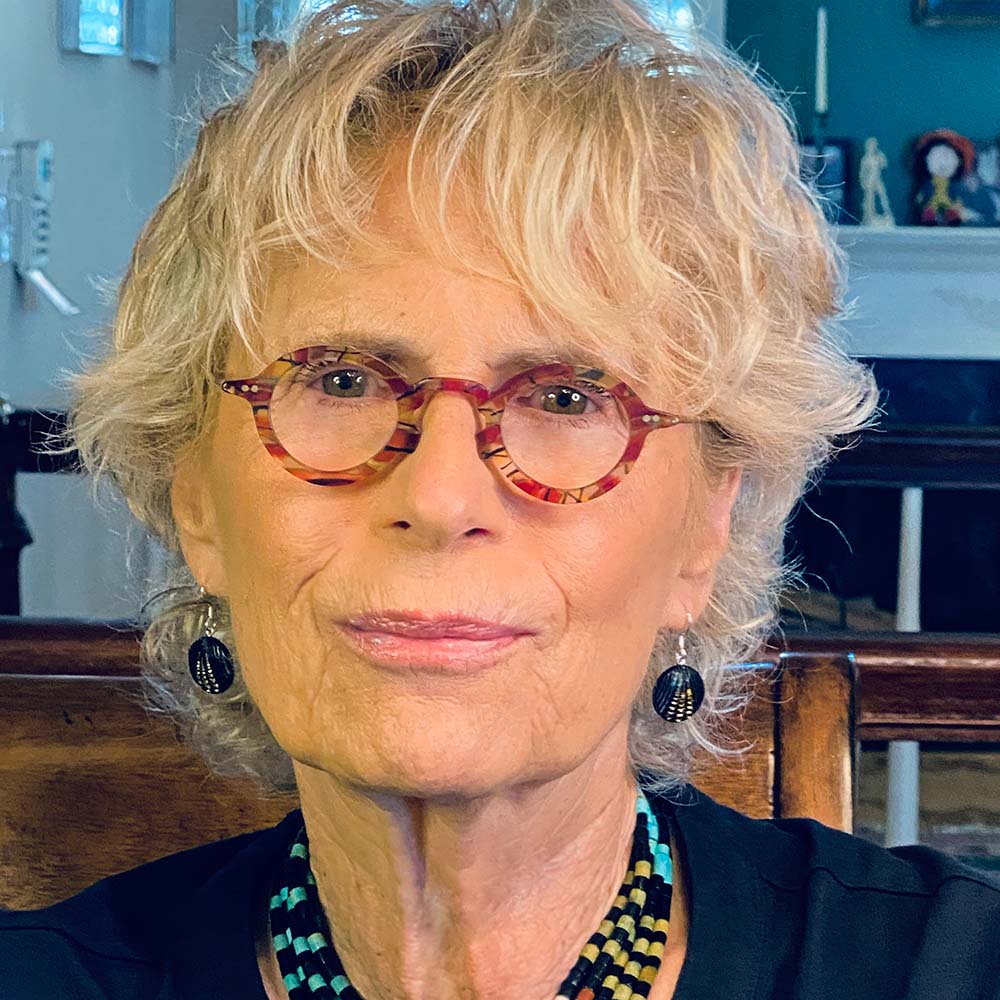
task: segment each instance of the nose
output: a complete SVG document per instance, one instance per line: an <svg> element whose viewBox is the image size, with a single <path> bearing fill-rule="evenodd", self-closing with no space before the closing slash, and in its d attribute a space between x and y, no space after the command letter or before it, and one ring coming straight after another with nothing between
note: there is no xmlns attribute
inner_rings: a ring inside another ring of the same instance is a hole
<svg viewBox="0 0 1000 1000"><path fill-rule="evenodd" d="M478 450L475 445L475 434L482 428L483 420L477 409L488 395L488 391L479 383L452 379L428 379L423 391L425 395L416 415L420 436L419 449L422 443L424 452L434 449L424 444L425 438L433 437L435 445L440 437L450 442L458 441L460 448L468 447L471 443L478 457Z"/></svg>
<svg viewBox="0 0 1000 1000"><path fill-rule="evenodd" d="M393 495L399 505L397 523L405 521L415 530L413 537L433 538L436 545L476 530L497 530L494 490L497 486L492 469L481 458L476 438L484 419L477 410L483 387L470 391L461 386L456 388L439 387L417 405L413 418L420 432L415 449L401 460L393 476Z"/></svg>
<svg viewBox="0 0 1000 1000"><path fill-rule="evenodd" d="M489 395L489 391L483 384L470 380L445 377L429 377L416 383L415 390L420 399L416 415L418 425L423 433L432 407L437 412L441 408L440 399L446 400L444 410L460 413L471 407L477 429L483 423L477 408L485 403Z"/></svg>

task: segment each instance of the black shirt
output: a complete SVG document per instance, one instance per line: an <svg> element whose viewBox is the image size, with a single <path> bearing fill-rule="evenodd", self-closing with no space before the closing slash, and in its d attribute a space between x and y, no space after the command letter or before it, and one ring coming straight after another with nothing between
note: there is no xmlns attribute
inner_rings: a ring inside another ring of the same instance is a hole
<svg viewBox="0 0 1000 1000"><path fill-rule="evenodd" d="M1000 882L930 847L914 846L888 850L807 819L755 820L727 808L690 785L668 797L647 795L662 824L672 816L686 861L691 911L686 955L674 1000L1000 1000ZM54 906L30 911L0 910L0 995L6 1000L92 1000L229 998L266 1000L257 967L252 927L260 888L302 824L298 808L276 826L181 852L108 878Z"/></svg>

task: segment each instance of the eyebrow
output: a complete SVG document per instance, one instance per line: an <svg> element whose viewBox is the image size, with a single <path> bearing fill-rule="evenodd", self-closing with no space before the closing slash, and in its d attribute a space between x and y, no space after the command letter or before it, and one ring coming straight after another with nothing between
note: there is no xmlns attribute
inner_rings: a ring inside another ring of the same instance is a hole
<svg viewBox="0 0 1000 1000"><path fill-rule="evenodd" d="M377 356L390 364L413 369L426 366L431 360L430 354L415 350L412 343L406 339L387 332L344 327L315 329L306 335L313 338L300 346L310 346L322 343L332 347L352 349ZM568 343L547 348L541 347L512 349L501 353L487 362L493 372L518 371L544 364L557 363L585 366L594 365L593 359L588 357L575 345Z"/></svg>

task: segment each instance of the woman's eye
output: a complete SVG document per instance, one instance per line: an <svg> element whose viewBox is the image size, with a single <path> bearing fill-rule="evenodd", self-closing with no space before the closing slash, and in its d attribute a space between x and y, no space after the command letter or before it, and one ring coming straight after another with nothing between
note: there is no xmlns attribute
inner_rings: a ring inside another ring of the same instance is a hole
<svg viewBox="0 0 1000 1000"><path fill-rule="evenodd" d="M323 390L326 394L345 398L363 396L367 386L367 378L364 373L346 369L340 369L323 373L320 379Z"/></svg>
<svg viewBox="0 0 1000 1000"><path fill-rule="evenodd" d="M598 386L589 386L549 384L536 387L533 393L526 400L533 403L533 407L544 413L572 416L579 416L599 410L603 404L600 396L608 396L607 391Z"/></svg>
<svg viewBox="0 0 1000 1000"><path fill-rule="evenodd" d="M297 381L310 389L315 389L332 398L361 398L371 391L372 376L367 372L353 368L333 368L317 363L310 363L302 366Z"/></svg>

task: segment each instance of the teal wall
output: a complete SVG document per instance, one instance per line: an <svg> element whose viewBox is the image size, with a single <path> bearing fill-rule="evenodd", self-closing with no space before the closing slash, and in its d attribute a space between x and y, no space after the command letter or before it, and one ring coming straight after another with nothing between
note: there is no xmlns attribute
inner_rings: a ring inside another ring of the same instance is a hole
<svg viewBox="0 0 1000 1000"><path fill-rule="evenodd" d="M853 139L858 153L866 136L875 135L891 163L885 179L897 221L908 219L910 193L910 144L919 134L933 128L948 127L976 139L1000 137L1000 27L923 27L911 21L910 0L826 0L829 20L829 104L828 135ZM810 119L813 102L817 3L809 0L727 0L727 40L745 58L759 60L762 72L786 92L800 92L790 98L803 132L811 131Z"/></svg>

